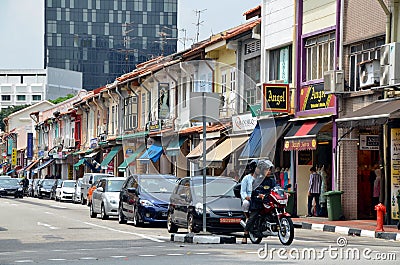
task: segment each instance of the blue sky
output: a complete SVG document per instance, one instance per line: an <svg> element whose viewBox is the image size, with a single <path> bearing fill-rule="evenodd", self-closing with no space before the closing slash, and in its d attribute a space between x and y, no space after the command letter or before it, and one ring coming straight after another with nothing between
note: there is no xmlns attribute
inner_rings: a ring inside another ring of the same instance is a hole
<svg viewBox="0 0 400 265"><path fill-rule="evenodd" d="M44 0L0 0L0 36L2 36L2 41L0 41L0 69L20 69L43 68L43 59L44 11ZM245 11L254 7L260 4L263 0L178 0L178 29L185 29L188 39L193 39L196 37L196 26L197 18L194 10L202 10L200 21L203 21L200 27L200 31L199 40L203 40L211 35L241 24L246 21L242 15ZM178 41L178 50L183 49L183 43ZM193 41L189 40L186 43L186 49ZM183 37L183 31L180 31L180 37Z"/></svg>

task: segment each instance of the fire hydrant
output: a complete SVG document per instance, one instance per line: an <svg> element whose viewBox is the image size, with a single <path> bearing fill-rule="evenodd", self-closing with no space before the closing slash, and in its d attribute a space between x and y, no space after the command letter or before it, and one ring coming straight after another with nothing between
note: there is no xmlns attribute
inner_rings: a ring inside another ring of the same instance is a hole
<svg viewBox="0 0 400 265"><path fill-rule="evenodd" d="M386 214L386 207L381 203L380 203L373 208L377 211L377 226L375 231L378 232L382 232L384 231L383 226L384 218L384 214Z"/></svg>

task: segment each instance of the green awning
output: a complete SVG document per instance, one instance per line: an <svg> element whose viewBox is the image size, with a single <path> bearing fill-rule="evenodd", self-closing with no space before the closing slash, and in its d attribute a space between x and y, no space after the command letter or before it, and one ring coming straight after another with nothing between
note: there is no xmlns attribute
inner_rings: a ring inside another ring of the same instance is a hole
<svg viewBox="0 0 400 265"><path fill-rule="evenodd" d="M174 138L168 145L166 149L166 155L169 156L178 156L179 152L180 152L180 148L187 138L185 137L183 137L179 139L179 137L174 137Z"/></svg>
<svg viewBox="0 0 400 265"><path fill-rule="evenodd" d="M144 132L139 132L131 134L123 135L118 136L118 137L115 139L119 141L122 140L126 140L138 138L147 136L148 132L146 131L142 131Z"/></svg>
<svg viewBox="0 0 400 265"><path fill-rule="evenodd" d="M85 151L83 150L79 150L71 154L74 155L80 155L85 153Z"/></svg>
<svg viewBox="0 0 400 265"><path fill-rule="evenodd" d="M121 149L121 147L120 145L118 146L114 146L111 150L103 160L100 165L102 169L107 169L108 165L112 160L118 153Z"/></svg>
<svg viewBox="0 0 400 265"><path fill-rule="evenodd" d="M76 169L84 163L85 159L83 158L81 159L75 164L74 165L75 169Z"/></svg>
<svg viewBox="0 0 400 265"><path fill-rule="evenodd" d="M145 145L143 144L139 146L133 154L128 157L118 166L118 170L121 171L125 171L125 170L129 164L133 162L140 153L145 149Z"/></svg>

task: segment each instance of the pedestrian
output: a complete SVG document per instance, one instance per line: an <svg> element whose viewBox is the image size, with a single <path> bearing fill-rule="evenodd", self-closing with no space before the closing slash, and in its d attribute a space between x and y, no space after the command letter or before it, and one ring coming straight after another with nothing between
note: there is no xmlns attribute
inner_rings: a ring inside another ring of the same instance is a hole
<svg viewBox="0 0 400 265"><path fill-rule="evenodd" d="M309 181L308 198L308 213L307 217L309 217L313 216L312 205L313 199L315 200L316 210L316 215L319 216L320 212L320 208L319 199L321 191L322 178L321 175L316 172L316 168L314 166L310 168L310 172L311 172Z"/></svg>

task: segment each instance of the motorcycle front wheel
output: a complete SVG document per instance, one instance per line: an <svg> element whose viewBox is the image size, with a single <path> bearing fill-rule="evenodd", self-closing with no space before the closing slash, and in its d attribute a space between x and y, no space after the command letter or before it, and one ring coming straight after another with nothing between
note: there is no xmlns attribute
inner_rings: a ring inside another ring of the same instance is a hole
<svg viewBox="0 0 400 265"><path fill-rule="evenodd" d="M281 218L280 221L281 226L278 232L278 236L280 241L283 245L290 245L292 242L294 238L294 226L292 221L290 217L287 217L285 216Z"/></svg>
<svg viewBox="0 0 400 265"><path fill-rule="evenodd" d="M257 237L253 234L254 233L249 231L249 235L250 241L254 244L258 244L262 241L262 237Z"/></svg>

